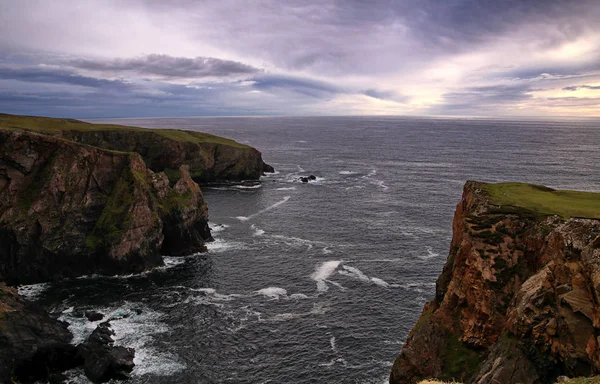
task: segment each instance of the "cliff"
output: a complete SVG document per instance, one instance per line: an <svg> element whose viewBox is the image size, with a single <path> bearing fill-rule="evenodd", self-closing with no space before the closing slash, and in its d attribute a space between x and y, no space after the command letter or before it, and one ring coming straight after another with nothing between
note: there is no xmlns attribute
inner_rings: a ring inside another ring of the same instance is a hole
<svg viewBox="0 0 600 384"><path fill-rule="evenodd" d="M519 383L526 384L553 383L558 376L592 376L600 371L600 194L569 191L555 191L545 187L515 183L491 184L468 182L456 210L453 223L453 237L447 262L437 282L435 298L427 304L392 367L390 384L415 383L425 378L462 381L470 383Z"/></svg>
<svg viewBox="0 0 600 384"><path fill-rule="evenodd" d="M12 127L0 129L0 280L12 284L30 283L94 273L109 274L138 272L162 264L161 254L180 255L204 250L204 241L211 239L207 223L207 208L198 185L192 181L186 166L180 166L178 180L171 187L165 173L156 173L149 169L139 154L131 152L118 152L81 144L61 138Z"/></svg>
<svg viewBox="0 0 600 384"><path fill-rule="evenodd" d="M61 119L0 114L0 128L25 130L60 137L80 143L111 150L140 153L148 168L156 172L165 172L173 184L179 177L179 168L183 165L187 165L192 178L198 182L257 180L265 172L274 172L273 168L263 162L261 153L254 148L236 142L232 140L200 132L174 129L150 129L126 126L102 124L93 124L71 119Z"/></svg>

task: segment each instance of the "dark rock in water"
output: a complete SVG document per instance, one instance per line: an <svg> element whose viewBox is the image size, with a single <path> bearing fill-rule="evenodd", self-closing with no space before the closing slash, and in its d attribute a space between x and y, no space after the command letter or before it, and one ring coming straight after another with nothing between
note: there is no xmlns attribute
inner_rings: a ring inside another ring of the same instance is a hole
<svg viewBox="0 0 600 384"><path fill-rule="evenodd" d="M72 336L67 328L67 324L50 317L42 308L19 297L16 290L0 284L0 383L10 383L14 381L24 383L29 383L46 379L58 372L78 366L82 362L76 355L75 347L70 344Z"/></svg>
<svg viewBox="0 0 600 384"><path fill-rule="evenodd" d="M104 317L104 315L102 313L93 311L89 311L85 313L85 315L88 320L93 322L96 321L102 320Z"/></svg>
<svg viewBox="0 0 600 384"><path fill-rule="evenodd" d="M103 322L96 328L84 343L80 344L77 348L78 354L84 361L83 365L86 376L92 381L98 383L106 382L112 379L128 379L130 374L134 367L134 349L120 346L115 346L112 337L114 333L110 327L110 322Z"/></svg>
<svg viewBox="0 0 600 384"><path fill-rule="evenodd" d="M135 310L134 308L134 313L135 311L136 315L140 315L142 314L142 310L138 308L136 308Z"/></svg>
<svg viewBox="0 0 600 384"><path fill-rule="evenodd" d="M270 165L263 162L263 173L273 173L275 172L274 168Z"/></svg>
<svg viewBox="0 0 600 384"><path fill-rule="evenodd" d="M303 183L308 183L310 181L315 181L317 179L315 175L311 175L307 176L302 176L297 179Z"/></svg>

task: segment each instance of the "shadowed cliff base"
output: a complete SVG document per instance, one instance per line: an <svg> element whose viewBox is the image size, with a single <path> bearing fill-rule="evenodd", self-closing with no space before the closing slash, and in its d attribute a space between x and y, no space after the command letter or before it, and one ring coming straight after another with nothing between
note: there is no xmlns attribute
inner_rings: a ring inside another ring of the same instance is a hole
<svg viewBox="0 0 600 384"><path fill-rule="evenodd" d="M600 278L600 194L569 191L557 191L541 186L517 183L490 184L468 181L453 220L453 237L447 262L436 284L436 298L426 305L392 368L390 383L415 383L427 378L478 384L507 383L537 384L554 383L559 376L586 377L600 373L600 307L598 303Z"/></svg>

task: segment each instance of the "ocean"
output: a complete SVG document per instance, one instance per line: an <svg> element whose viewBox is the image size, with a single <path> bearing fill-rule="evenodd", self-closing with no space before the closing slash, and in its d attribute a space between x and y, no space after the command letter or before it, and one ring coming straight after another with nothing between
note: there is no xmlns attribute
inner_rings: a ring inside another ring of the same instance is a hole
<svg viewBox="0 0 600 384"><path fill-rule="evenodd" d="M136 352L132 383L385 383L393 361L426 302L434 297L435 283L449 251L453 213L466 181L522 181L547 185L555 188L600 191L600 122L596 120L561 121L379 117L243 117L237 118L186 118L116 119L96 121L139 126L198 130L231 138L258 148L277 173L263 177L259 185L204 185L214 239L208 252L183 258L166 257L166 266L146 273L121 277L89 276L56 283L22 287L20 291L69 322L76 342L83 340L97 326L80 315L86 310L96 310L120 319L112 321L117 344L134 347ZM69 383L87 383L82 371L69 371ZM314 174L317 180L304 185L297 178Z"/></svg>

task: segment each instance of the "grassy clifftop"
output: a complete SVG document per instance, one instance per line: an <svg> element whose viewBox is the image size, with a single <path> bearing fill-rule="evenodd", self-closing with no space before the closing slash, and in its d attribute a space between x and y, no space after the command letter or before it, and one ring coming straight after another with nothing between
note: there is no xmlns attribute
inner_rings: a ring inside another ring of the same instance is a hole
<svg viewBox="0 0 600 384"><path fill-rule="evenodd" d="M75 142L105 149L123 152L135 152L141 155L149 168L156 172L164 171L173 183L179 179L178 169L183 165L189 166L191 176L199 182L258 180L264 170L271 168L263 162L261 153L256 149L229 139L201 132L175 129L155 129L105 124L94 124L71 119L66 119L0 114L0 130L32 132L51 136L55 136Z"/></svg>
<svg viewBox="0 0 600 384"><path fill-rule="evenodd" d="M141 132L155 134L167 139L179 142L200 144L205 143L219 144L226 145L238 148L251 148L248 146L237 142L233 140L201 132L173 129L155 129L109 124L97 124L89 123L73 119L54 118L31 116L24 116L4 114L0 114L0 128L17 129L32 131L53 135L61 135L61 133L69 131L86 132L113 131L122 131Z"/></svg>
<svg viewBox="0 0 600 384"><path fill-rule="evenodd" d="M543 186L531 184L511 182L492 184L484 184L483 191L487 193L490 198L490 203L499 207L502 212L530 215L556 215L566 218L581 218L600 219L600 193L596 193L565 190L556 190Z"/></svg>

